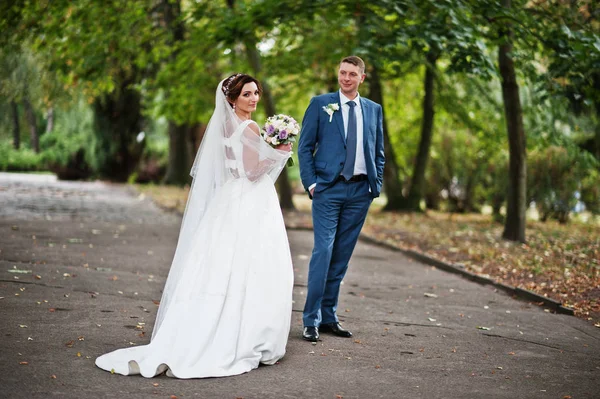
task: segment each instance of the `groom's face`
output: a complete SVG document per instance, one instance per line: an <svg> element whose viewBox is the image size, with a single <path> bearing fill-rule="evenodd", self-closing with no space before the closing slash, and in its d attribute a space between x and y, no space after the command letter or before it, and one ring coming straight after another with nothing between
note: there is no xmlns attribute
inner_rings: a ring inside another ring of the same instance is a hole
<svg viewBox="0 0 600 399"><path fill-rule="evenodd" d="M344 62L340 64L338 75L338 80L342 93L351 99L355 97L358 90L359 85L363 82L366 76L363 71L362 72L358 66L348 63Z"/></svg>

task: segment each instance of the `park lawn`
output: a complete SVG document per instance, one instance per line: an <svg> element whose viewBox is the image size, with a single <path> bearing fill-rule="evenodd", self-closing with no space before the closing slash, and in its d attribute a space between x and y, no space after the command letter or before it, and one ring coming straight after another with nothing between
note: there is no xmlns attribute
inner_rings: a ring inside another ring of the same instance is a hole
<svg viewBox="0 0 600 399"><path fill-rule="evenodd" d="M381 211L382 202L375 201L363 229L365 235L403 249L414 250L445 262L462 265L467 270L512 286L524 288L558 301L574 310L576 315L592 322L600 328L600 228L598 224L573 222L565 226L553 221L548 222L528 221L526 234L527 244L515 243L501 239L503 225L492 220L491 216L479 214L453 214L430 211L424 214ZM182 213L185 207L188 190L169 186L135 186L141 194L151 197L159 206ZM304 195L296 195L293 200L299 210L285 213L286 225L293 228L310 228L312 224L310 214L310 200Z"/></svg>

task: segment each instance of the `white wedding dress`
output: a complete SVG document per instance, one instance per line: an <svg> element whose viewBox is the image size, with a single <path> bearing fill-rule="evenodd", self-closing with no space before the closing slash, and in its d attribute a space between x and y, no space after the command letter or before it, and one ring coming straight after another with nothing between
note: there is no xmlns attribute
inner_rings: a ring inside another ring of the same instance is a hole
<svg viewBox="0 0 600 399"><path fill-rule="evenodd" d="M145 377L153 377L166 371L167 375L179 378L219 377L240 374L258 367L259 363L272 365L284 356L290 325L292 303L293 271L288 241L274 182L290 154L268 147L249 127L250 121L241 123L227 107L219 84L216 109L191 172L195 177L188 201L176 252L163 294L151 341L148 345L120 349L98 357L95 364L104 370L125 375L140 374Z"/></svg>

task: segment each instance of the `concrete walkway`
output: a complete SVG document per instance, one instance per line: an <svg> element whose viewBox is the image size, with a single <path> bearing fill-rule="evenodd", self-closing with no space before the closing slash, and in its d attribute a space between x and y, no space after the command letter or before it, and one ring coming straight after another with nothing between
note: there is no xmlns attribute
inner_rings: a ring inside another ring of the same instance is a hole
<svg viewBox="0 0 600 399"><path fill-rule="evenodd" d="M0 398L172 398L346 398L600 398L600 329L574 317L554 314L486 287L413 261L397 253L376 246L359 243L342 289L339 313L345 326L356 335L350 340L324 335L316 346L301 340L301 317L312 238L308 231L289 231L295 270L294 310L287 355L278 365L261 368L240 376L198 380L176 380L163 376L152 379L112 375L93 366L95 357L113 349L148 342L164 284L179 231L180 217L164 212L123 185L59 182L50 176L0 174Z"/></svg>

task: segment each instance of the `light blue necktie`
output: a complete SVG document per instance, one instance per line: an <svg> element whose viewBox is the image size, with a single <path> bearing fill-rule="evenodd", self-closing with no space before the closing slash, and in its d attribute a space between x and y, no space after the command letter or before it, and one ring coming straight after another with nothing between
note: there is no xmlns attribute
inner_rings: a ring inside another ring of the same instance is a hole
<svg viewBox="0 0 600 399"><path fill-rule="evenodd" d="M354 173L355 160L356 156L357 138L357 125L355 109L356 104L353 100L346 103L349 106L348 121L346 141L346 158L344 166L341 175L347 180L353 177Z"/></svg>

